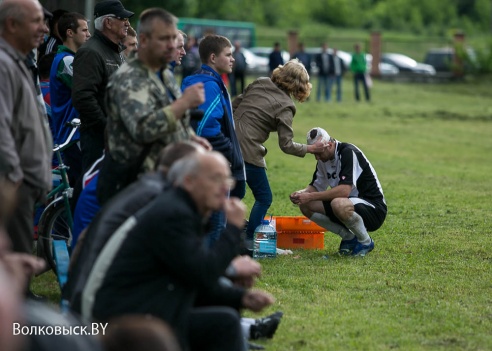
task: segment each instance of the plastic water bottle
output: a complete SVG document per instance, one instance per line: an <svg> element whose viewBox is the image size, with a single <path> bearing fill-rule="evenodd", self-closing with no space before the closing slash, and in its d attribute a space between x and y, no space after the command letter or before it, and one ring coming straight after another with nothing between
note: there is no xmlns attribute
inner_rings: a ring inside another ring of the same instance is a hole
<svg viewBox="0 0 492 351"><path fill-rule="evenodd" d="M266 258L264 257L274 258L276 257L277 239L277 233L275 229L268 220L262 220L262 223L255 229L254 234L253 258Z"/></svg>

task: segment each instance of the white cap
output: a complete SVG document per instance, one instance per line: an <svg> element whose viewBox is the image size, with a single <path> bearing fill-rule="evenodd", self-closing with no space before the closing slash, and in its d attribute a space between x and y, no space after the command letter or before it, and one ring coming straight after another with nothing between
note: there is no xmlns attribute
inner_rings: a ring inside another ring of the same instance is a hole
<svg viewBox="0 0 492 351"><path fill-rule="evenodd" d="M330 136L327 132L327 131L319 127L315 127L310 130L307 134L307 144L310 145L314 144L319 141L326 143L330 141Z"/></svg>

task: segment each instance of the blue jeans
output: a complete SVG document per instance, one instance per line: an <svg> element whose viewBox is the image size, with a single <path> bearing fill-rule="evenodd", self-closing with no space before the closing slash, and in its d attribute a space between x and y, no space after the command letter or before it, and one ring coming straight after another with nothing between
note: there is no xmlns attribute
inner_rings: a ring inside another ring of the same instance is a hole
<svg viewBox="0 0 492 351"><path fill-rule="evenodd" d="M247 179L247 183L252 192L255 199L255 202L251 210L248 226L246 232L246 239L252 240L254 235L254 231L257 226L260 225L266 214L272 202L272 194L265 168L256 166L248 163L245 163Z"/></svg>
<svg viewBox="0 0 492 351"><path fill-rule="evenodd" d="M329 101L331 97L331 93L334 82L336 86L337 100L339 103L341 100L341 79L342 79L341 75L335 76L337 75L334 75L329 77L328 82L329 97L328 99Z"/></svg>
<svg viewBox="0 0 492 351"><path fill-rule="evenodd" d="M324 89L324 97L325 101L329 101L330 97L330 93L328 87L328 76L326 75L319 75L318 78L317 97L317 101L321 101L321 94Z"/></svg>

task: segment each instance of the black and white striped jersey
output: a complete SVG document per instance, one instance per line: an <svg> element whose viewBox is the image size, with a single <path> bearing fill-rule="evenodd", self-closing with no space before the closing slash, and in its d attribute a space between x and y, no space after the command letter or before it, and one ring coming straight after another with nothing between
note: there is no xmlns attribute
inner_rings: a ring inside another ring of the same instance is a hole
<svg viewBox="0 0 492 351"><path fill-rule="evenodd" d="M367 200L373 203L377 203L386 208L386 203L381 185L376 173L372 165L360 149L352 144L336 141L336 150L334 159L326 162L319 160L310 185L315 187L319 191L323 191L335 187L340 184L352 185L352 190L349 197L356 197Z"/></svg>

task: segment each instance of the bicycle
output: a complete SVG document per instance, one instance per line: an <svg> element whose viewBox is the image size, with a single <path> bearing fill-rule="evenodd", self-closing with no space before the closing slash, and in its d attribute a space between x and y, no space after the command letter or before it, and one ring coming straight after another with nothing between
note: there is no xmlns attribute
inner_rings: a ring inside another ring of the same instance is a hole
<svg viewBox="0 0 492 351"><path fill-rule="evenodd" d="M55 145L53 151L56 155L58 162L58 166L52 170L53 175L60 178L60 183L51 190L48 194L50 201L43 211L38 223L38 233L37 256L45 259L50 267L57 275L61 287L66 281L66 273L68 272L69 256L71 246L73 223L73 217L70 205L70 200L73 194L73 188L70 186L67 173L69 167L64 164L61 152L75 143L72 139L80 124L80 120L76 118L69 122L67 122L67 126L71 126L72 130L67 139L62 145Z"/></svg>

